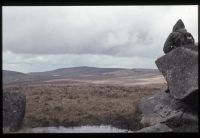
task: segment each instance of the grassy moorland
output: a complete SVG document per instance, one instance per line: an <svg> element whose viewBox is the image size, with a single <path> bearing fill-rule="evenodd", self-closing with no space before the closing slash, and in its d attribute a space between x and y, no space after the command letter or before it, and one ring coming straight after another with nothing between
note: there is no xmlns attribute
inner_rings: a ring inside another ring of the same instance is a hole
<svg viewBox="0 0 200 138"><path fill-rule="evenodd" d="M4 86L3 89L5 91L19 91L23 92L26 96L27 103L26 104L26 111L24 120L23 127L53 126L59 126L57 125L68 126L91 125L110 124L116 127L129 129L130 130L136 130L142 127L140 123L140 113L138 110L137 106L140 99L146 96L151 95L164 89L165 89L166 85L164 81L163 83L153 84L140 85L126 86L120 85L98 84L72 84L68 83L62 84L52 84L30 85L18 86L20 85L12 86Z"/></svg>

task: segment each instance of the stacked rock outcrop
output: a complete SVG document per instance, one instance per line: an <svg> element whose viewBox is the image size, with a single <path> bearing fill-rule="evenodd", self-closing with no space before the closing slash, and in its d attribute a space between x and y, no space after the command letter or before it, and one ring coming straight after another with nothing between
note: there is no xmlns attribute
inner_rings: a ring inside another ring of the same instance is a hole
<svg viewBox="0 0 200 138"><path fill-rule="evenodd" d="M179 132L198 132L198 46L191 46L180 47L173 50L172 51L156 60L156 64L159 70L165 78L167 82L169 87L170 93L160 92L152 96L146 97L141 100L139 104L139 108L142 113L142 118L141 123L145 125L154 126L161 123L167 126L172 129L166 129L166 131ZM151 132L155 131L154 127L150 127L146 132Z"/></svg>

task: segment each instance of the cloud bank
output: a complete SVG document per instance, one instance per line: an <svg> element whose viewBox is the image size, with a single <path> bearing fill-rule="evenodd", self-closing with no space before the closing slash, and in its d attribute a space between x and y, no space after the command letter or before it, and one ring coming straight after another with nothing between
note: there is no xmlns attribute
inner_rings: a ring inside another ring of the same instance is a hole
<svg viewBox="0 0 200 138"><path fill-rule="evenodd" d="M164 54L162 50L164 42L171 31L173 26L180 17L185 24L187 30L192 33L196 41L198 41L198 6L65 6L53 7L49 6L41 7L28 6L7 7L3 6L3 58L4 68L11 68L10 62L13 60L8 57L15 57L18 59L17 63L21 63L24 61L30 63L35 61L35 64L44 64L44 68L47 69L55 68L54 60L61 66L71 66L88 65L109 67L118 66L128 68L140 67L155 68L154 60ZM35 71L32 66L25 71ZM12 64L13 68L17 68L17 64ZM49 66L47 63L51 64L51 67L47 68ZM66 61L64 65L61 61ZM27 59L31 59L33 60L26 61ZM28 58L24 55L30 56ZM137 65L133 63L136 61ZM40 67L43 65L37 65Z"/></svg>

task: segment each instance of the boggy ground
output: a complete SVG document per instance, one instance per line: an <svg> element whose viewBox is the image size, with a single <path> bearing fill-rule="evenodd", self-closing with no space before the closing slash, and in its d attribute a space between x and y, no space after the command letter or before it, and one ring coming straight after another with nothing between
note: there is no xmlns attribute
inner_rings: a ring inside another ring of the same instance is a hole
<svg viewBox="0 0 200 138"><path fill-rule="evenodd" d="M166 88L166 84L164 81L163 83L143 85L123 86L119 85L99 84L72 84L68 83L64 84L47 84L35 85L13 86L4 86L4 91L19 91L23 92L26 96L27 101L26 106L26 111L23 126L24 127L59 126L68 126L91 125L110 124L114 126L119 128L123 128L131 130L135 130L139 129L143 127L139 122L141 118L140 113L138 110L137 105L140 99L146 96L151 95L162 90Z"/></svg>

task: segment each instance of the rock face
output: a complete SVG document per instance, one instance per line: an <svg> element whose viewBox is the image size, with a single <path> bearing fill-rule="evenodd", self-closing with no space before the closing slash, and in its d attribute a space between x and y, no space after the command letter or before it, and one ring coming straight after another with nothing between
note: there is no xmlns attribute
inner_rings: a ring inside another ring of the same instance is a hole
<svg viewBox="0 0 200 138"><path fill-rule="evenodd" d="M166 125L171 128L175 132L198 132L198 48L195 46L188 46L177 48L167 54L156 60L156 64L168 83L170 93L160 92L152 96L146 97L141 100L139 104L139 108L142 113L142 118L141 123L145 126L150 126L155 125L161 123ZM153 129L152 130L153 133Z"/></svg>
<svg viewBox="0 0 200 138"><path fill-rule="evenodd" d="M198 90L198 51L194 50L195 49L194 45L193 48L191 45L191 49L185 48L183 47L177 48L166 55L156 60L156 66L157 64L159 70L164 76L165 77L169 87L171 95L175 98L178 99L183 99L193 92L193 91Z"/></svg>
<svg viewBox="0 0 200 138"><path fill-rule="evenodd" d="M143 116L141 122L142 124L155 125L158 123L162 123L166 124L175 131L179 132L184 130L185 133L187 131L192 132L196 132L198 129L198 120L197 111L192 108L186 104L182 101L174 99L170 94L164 92L160 92L152 96L142 99L139 105L139 108L142 112ZM186 124L185 122L187 122L187 126Z"/></svg>
<svg viewBox="0 0 200 138"><path fill-rule="evenodd" d="M19 92L3 92L3 127L8 128L12 131L14 131L20 128L22 124L25 113L26 101L26 96Z"/></svg>

